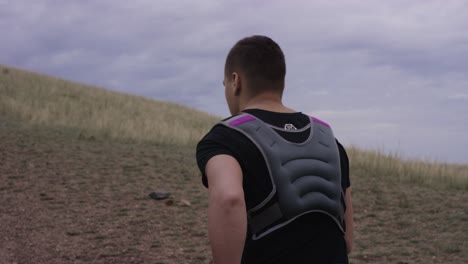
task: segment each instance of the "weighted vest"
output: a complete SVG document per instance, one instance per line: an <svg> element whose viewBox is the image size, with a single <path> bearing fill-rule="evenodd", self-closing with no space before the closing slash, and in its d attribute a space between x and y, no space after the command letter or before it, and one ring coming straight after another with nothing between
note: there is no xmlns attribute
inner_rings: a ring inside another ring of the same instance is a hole
<svg viewBox="0 0 468 264"><path fill-rule="evenodd" d="M344 211L344 196L341 185L341 172L339 152L333 133L329 125L322 121L312 117L309 125L301 129L292 132L300 132L311 128L309 137L304 143L296 143L290 142L281 137L274 129L288 131L292 131L272 126L246 113L242 113L220 123L241 133L254 143L262 154L266 163L273 188L267 198L247 212L249 228L252 234L252 239L257 240L290 223L302 215L314 212L324 213L332 218L344 233L343 217Z"/></svg>

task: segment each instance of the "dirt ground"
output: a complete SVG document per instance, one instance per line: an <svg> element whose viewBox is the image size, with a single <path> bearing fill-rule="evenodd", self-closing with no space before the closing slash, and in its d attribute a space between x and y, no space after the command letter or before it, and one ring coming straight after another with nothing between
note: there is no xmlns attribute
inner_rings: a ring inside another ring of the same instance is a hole
<svg viewBox="0 0 468 264"><path fill-rule="evenodd" d="M107 141L69 129L48 129L28 126L0 119L0 263L210 263L206 223L207 192L201 184L199 173L195 165L194 149ZM356 230L356 243L351 259L352 263L468 263L468 193L461 190L440 190L432 188L413 186L380 176L363 168L354 168L351 177L354 199ZM171 193L170 199L157 201L149 198L148 194L153 191L167 191Z"/></svg>
<svg viewBox="0 0 468 264"><path fill-rule="evenodd" d="M205 218L206 196L195 168L193 150L154 146L99 141L88 136L79 136L74 131L27 128L17 124L2 122L0 126L0 193L2 201L0 208L0 263L203 263L208 262L206 222ZM158 201L150 199L148 194L154 191L167 191L171 193L170 199Z"/></svg>

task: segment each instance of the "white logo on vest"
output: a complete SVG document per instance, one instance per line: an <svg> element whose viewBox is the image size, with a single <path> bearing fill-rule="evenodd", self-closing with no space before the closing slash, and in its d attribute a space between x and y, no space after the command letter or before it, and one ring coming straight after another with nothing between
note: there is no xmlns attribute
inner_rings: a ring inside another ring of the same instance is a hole
<svg viewBox="0 0 468 264"><path fill-rule="evenodd" d="M297 130L297 128L292 124L285 124L284 127L284 129L289 130Z"/></svg>

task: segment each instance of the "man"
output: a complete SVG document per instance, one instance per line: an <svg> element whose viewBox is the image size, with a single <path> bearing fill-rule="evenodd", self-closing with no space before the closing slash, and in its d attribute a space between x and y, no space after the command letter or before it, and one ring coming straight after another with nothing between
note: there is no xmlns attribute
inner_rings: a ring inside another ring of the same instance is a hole
<svg viewBox="0 0 468 264"><path fill-rule="evenodd" d="M237 263L348 263L347 253L351 252L353 235L352 209L347 155L343 147L335 139L329 125L319 119L313 118L284 106L282 102L286 70L284 55L277 43L265 36L253 36L239 40L226 57L224 82L226 100L232 116L217 124L197 145L197 162L202 174L203 183L209 191L208 226L213 259L216 264Z"/></svg>

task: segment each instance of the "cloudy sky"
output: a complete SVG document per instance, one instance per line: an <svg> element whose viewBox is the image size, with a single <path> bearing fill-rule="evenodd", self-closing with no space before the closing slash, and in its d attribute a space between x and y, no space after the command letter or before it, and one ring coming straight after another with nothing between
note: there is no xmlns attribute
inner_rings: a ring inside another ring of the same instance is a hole
<svg viewBox="0 0 468 264"><path fill-rule="evenodd" d="M179 103L221 116L227 116L222 84L224 60L228 51L239 38L256 34L268 35L278 42L285 52L287 63L287 76L284 102L291 107L325 120L333 126L337 137L345 144L396 152L406 157L451 162L468 162L468 2L463 0L377 1L296 1L292 1L140 0L69 0L0 0L0 63L111 89Z"/></svg>

